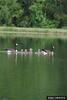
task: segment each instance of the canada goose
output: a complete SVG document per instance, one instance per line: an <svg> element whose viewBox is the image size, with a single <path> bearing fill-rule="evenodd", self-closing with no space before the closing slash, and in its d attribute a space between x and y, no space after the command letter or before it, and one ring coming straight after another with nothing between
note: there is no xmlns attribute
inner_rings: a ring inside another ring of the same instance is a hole
<svg viewBox="0 0 67 100"><path fill-rule="evenodd" d="M41 51L42 56L43 55L47 55L48 53L45 51Z"/></svg>
<svg viewBox="0 0 67 100"><path fill-rule="evenodd" d="M11 53L15 52L15 50L11 48L7 49L5 49L5 52L7 52L7 54L11 54Z"/></svg>
<svg viewBox="0 0 67 100"><path fill-rule="evenodd" d="M48 54L49 55L53 55L54 53L53 48L54 50L54 46L53 45L52 50L42 49L42 53L45 55Z"/></svg>
<svg viewBox="0 0 67 100"><path fill-rule="evenodd" d="M11 50L7 50L7 53L8 55L12 53L12 51Z"/></svg>

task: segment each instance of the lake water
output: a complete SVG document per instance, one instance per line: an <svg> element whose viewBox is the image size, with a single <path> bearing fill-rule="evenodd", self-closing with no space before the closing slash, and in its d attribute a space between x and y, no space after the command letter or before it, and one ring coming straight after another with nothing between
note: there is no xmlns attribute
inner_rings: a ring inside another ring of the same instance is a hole
<svg viewBox="0 0 67 100"><path fill-rule="evenodd" d="M67 40L57 39L42 39L24 38L0 38L0 51L4 50L6 48L12 48L16 49L21 50L21 48L25 49L33 48L33 52L37 51L39 47L40 49L44 48L49 49L51 50L53 45L55 47L54 50L54 55L52 56L40 56L33 54L32 56L26 55L28 56L16 55L14 54L10 55L1 52L0 55L0 100L46 100L46 96L63 96L67 95ZM14 45L17 43L18 43L18 46Z"/></svg>

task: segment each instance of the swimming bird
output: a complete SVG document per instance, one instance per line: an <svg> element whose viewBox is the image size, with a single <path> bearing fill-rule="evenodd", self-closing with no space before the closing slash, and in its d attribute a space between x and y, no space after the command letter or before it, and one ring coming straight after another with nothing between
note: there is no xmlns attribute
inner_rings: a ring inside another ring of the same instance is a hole
<svg viewBox="0 0 67 100"><path fill-rule="evenodd" d="M40 55L41 53L40 49L39 48L37 52L35 52L36 55Z"/></svg>
<svg viewBox="0 0 67 100"><path fill-rule="evenodd" d="M25 51L23 53L24 55L28 55L28 52L26 48Z"/></svg>
<svg viewBox="0 0 67 100"><path fill-rule="evenodd" d="M41 53L43 55L47 55L48 53L47 52L42 50Z"/></svg>
<svg viewBox="0 0 67 100"><path fill-rule="evenodd" d="M12 51L11 50L7 50L7 53L8 55L12 53Z"/></svg>
<svg viewBox="0 0 67 100"><path fill-rule="evenodd" d="M30 48L28 54L31 55L33 54L33 51L32 50L34 49Z"/></svg>
<svg viewBox="0 0 67 100"><path fill-rule="evenodd" d="M7 54L10 54L16 51L14 50L16 49L8 48L4 50L6 51L4 52L7 52Z"/></svg>
<svg viewBox="0 0 67 100"><path fill-rule="evenodd" d="M23 49L21 49L20 54L23 55L24 53Z"/></svg>
<svg viewBox="0 0 67 100"><path fill-rule="evenodd" d="M42 49L42 53L45 55L54 55L54 50L53 52L54 47L53 45L52 50L44 49Z"/></svg>
<svg viewBox="0 0 67 100"><path fill-rule="evenodd" d="M48 55L53 55L54 53L55 52L48 50L44 50L46 51Z"/></svg>
<svg viewBox="0 0 67 100"><path fill-rule="evenodd" d="M38 49L38 51L34 53L37 55L47 55L48 53L46 51Z"/></svg>

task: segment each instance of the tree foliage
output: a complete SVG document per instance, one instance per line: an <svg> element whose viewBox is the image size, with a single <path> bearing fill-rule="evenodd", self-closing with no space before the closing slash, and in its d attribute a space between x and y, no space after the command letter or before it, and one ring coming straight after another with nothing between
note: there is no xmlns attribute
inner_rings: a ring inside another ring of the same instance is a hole
<svg viewBox="0 0 67 100"><path fill-rule="evenodd" d="M19 3L17 3L17 0L0 0L0 25L12 25L12 24L18 24L18 21L17 20L19 20L19 17L23 14L23 9L21 7ZM15 20L15 21L14 20ZM14 23L15 22L15 23Z"/></svg>
<svg viewBox="0 0 67 100"><path fill-rule="evenodd" d="M11 25L22 27L45 27L43 28L48 27L48 28L55 27L60 28L64 26L65 24L67 27L67 0L0 0L0 25L2 25L13 26Z"/></svg>

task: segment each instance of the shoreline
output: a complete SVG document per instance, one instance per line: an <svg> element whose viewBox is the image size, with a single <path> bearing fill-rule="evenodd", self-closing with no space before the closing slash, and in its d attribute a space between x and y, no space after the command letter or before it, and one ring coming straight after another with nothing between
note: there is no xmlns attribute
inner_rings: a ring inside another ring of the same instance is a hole
<svg viewBox="0 0 67 100"><path fill-rule="evenodd" d="M54 28L56 29L52 28L51 29L47 28L27 28L13 27L0 27L0 37L25 37L38 38L67 38L67 29L58 29Z"/></svg>

